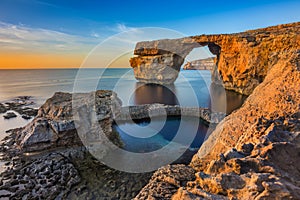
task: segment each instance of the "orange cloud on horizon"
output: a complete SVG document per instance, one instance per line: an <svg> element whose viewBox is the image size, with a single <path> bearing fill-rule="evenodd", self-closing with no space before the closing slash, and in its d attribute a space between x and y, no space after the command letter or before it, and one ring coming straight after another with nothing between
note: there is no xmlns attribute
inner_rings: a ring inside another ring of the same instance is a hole
<svg viewBox="0 0 300 200"><path fill-rule="evenodd" d="M82 54L55 54L37 53L7 52L6 53L0 52L0 69L38 69L61 68L80 68L86 57L86 55ZM129 60L132 55L131 54L127 54L118 58L111 63L106 67L113 68L125 68L130 67ZM91 68L100 66L101 58L90 61L89 66L85 65L84 67L91 67Z"/></svg>
<svg viewBox="0 0 300 200"><path fill-rule="evenodd" d="M85 55L81 54L49 54L27 53L14 53L10 52L8 53L0 53L0 69L34 69L57 68L79 68L83 61L84 61Z"/></svg>

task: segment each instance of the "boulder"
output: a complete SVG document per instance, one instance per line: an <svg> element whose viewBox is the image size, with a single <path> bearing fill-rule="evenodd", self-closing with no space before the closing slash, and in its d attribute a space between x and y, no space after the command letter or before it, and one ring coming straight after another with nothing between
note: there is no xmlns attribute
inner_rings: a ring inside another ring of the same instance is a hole
<svg viewBox="0 0 300 200"><path fill-rule="evenodd" d="M6 120L7 119L16 118L18 116L13 112L9 112L7 113L3 116Z"/></svg>
<svg viewBox="0 0 300 200"><path fill-rule="evenodd" d="M16 139L16 142L22 150L26 152L39 151L51 148L74 146L75 145L82 145L82 139L85 137L89 137L93 134L101 134L91 131L90 123L97 123L97 124L102 132L116 143L120 143L119 138L113 133L111 128L112 122L112 116L120 110L121 103L116 94L111 91L100 90L95 92L79 94L73 94L58 92L56 93L44 103L38 111L37 116L26 126L20 130ZM82 130L82 127L87 127L85 131L80 133L85 135L79 135L78 130ZM93 113L94 115L84 115L82 114ZM110 137L110 133L114 135L114 137ZM95 114L96 118L92 118Z"/></svg>

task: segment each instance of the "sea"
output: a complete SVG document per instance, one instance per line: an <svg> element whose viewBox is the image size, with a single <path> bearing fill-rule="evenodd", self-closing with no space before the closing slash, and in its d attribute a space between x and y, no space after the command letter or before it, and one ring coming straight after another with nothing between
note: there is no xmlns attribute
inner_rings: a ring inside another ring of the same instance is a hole
<svg viewBox="0 0 300 200"><path fill-rule="evenodd" d="M32 96L39 107L47 98L51 97L54 93L59 91L66 92L85 92L94 91L97 89L112 90L116 92L124 105L131 105L149 103L182 104L184 106L196 106L197 103L202 107L207 107L210 100L209 89L211 82L211 76L210 71L182 70L178 78L174 84L166 86L154 85L147 85L137 82L134 76L132 68L113 68L109 69L59 69L27 70L0 70L0 102L5 102L17 96ZM197 101L192 101L191 96L196 97Z"/></svg>
<svg viewBox="0 0 300 200"><path fill-rule="evenodd" d="M86 92L98 90L112 90L116 92L124 105L134 105L150 103L159 103L175 105L187 106L210 107L213 101L220 104L219 108L224 107L228 113L241 105L245 97L234 92L228 91L224 92L212 87L211 82L211 72L207 70L181 70L177 79L174 84L165 86L159 85L151 85L140 83L135 79L132 68L111 68L109 69L44 69L4 70L0 70L0 102L6 102L18 96L31 96L36 103L37 108L43 104L46 99L50 97L56 92Z"/></svg>
<svg viewBox="0 0 300 200"><path fill-rule="evenodd" d="M214 87L211 83L211 72L206 70L181 70L177 79L174 84L162 86L163 85L144 84L137 81L134 76L133 69L129 68L112 68L110 69L52 69L0 70L0 102L4 103L13 99L18 96L31 96L35 104L32 106L38 108L43 104L47 98L51 97L56 92L88 92L102 89L115 91L122 102L123 106L147 104L157 103L193 107L200 107L211 108L217 111L229 113L242 105L245 97L234 92L227 91ZM0 113L0 139L3 139L6 135L5 131L9 129L25 126L31 120L25 120L16 113L18 117L6 121ZM129 148L138 151L135 147L137 143L120 130L124 126L130 126L130 124L124 124L119 127L114 127L120 132L122 139L129 141ZM166 126L170 127L180 122L178 119L170 119ZM160 136L170 137L162 132ZM156 142L150 141L154 144Z"/></svg>

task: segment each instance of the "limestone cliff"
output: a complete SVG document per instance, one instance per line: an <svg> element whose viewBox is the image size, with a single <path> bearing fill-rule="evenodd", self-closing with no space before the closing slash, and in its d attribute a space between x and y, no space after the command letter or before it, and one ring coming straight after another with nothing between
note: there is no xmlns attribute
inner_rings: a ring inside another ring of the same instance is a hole
<svg viewBox="0 0 300 200"><path fill-rule="evenodd" d="M213 70L214 66L215 66L214 59L213 57L209 58L208 58L196 60L191 61L186 63L183 68L185 70Z"/></svg>
<svg viewBox="0 0 300 200"><path fill-rule="evenodd" d="M182 170L170 170L170 166L164 167L157 171L149 183L139 194L136 199L242 199L300 199L300 167L298 163L300 163L300 89L300 50L294 50L294 44L288 42L293 37L298 38L294 31L289 29L293 26L297 29L298 24L278 26L278 32L287 32L280 37L273 34L275 27L248 32L249 34L270 35L261 40L260 47L239 56L245 58L256 58L256 64L249 68L253 70L265 63L266 67L262 68L259 72L264 75L262 83L257 86L241 108L225 118L216 128L194 157L188 169L178 166L171 166L171 168L178 168ZM238 43L234 35L224 35L224 37L230 38ZM262 41L270 40L271 34L274 42L267 44ZM278 49L272 57L270 49ZM299 47L299 40L293 40ZM232 68L233 72L239 73L239 71ZM226 61L219 58L219 62L226 62ZM233 59L237 64L240 59ZM245 74L250 76L249 69ZM223 79L225 74L221 69ZM231 78L228 82L235 82ZM254 80L257 76L251 76ZM181 178L183 173L185 178Z"/></svg>
<svg viewBox="0 0 300 200"><path fill-rule="evenodd" d="M216 55L215 63L216 65L213 70L213 81L220 84L223 83L226 89L233 90L246 95L251 94L255 87L262 82L273 65L279 60L282 53L300 48L300 22L297 23L287 24L233 34L207 35L202 35L178 39L171 39L143 42L137 42L134 53L136 57L131 58L130 63L134 70L135 76L139 81L154 83L171 83L175 81L181 66L184 62L184 58L196 47L207 46L212 54Z"/></svg>

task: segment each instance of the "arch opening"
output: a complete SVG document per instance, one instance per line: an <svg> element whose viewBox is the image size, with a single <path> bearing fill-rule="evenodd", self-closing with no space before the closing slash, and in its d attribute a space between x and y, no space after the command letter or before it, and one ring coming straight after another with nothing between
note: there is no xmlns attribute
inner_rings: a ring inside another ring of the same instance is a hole
<svg viewBox="0 0 300 200"><path fill-rule="evenodd" d="M210 50L208 46L201 46L193 48L185 58L184 62L181 68L184 70L212 70L215 63L216 55L213 54Z"/></svg>

